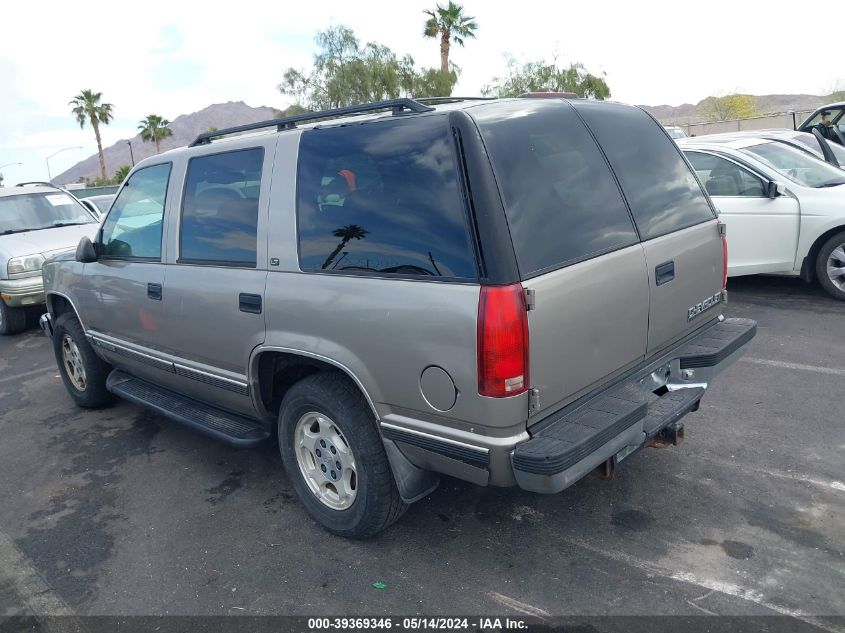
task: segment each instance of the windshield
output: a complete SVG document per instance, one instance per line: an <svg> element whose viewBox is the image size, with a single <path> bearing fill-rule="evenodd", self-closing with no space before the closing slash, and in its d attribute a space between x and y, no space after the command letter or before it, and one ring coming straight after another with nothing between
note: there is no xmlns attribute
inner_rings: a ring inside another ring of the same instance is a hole
<svg viewBox="0 0 845 633"><path fill-rule="evenodd" d="M92 216L82 205L66 194L61 192L53 193L39 193L15 195L0 197L0 234L42 229L73 224L86 224L95 222Z"/></svg>
<svg viewBox="0 0 845 633"><path fill-rule="evenodd" d="M845 184L845 176L840 169L834 167L799 150L777 142L767 142L761 144L745 147L741 151L752 156L794 182L802 186L819 188Z"/></svg>
<svg viewBox="0 0 845 633"><path fill-rule="evenodd" d="M676 127L671 127L667 129L668 134L669 132L670 137L674 139L687 138L687 134L685 133L683 129Z"/></svg>
<svg viewBox="0 0 845 633"><path fill-rule="evenodd" d="M814 152L815 155L823 156L820 145L816 137L811 134L805 133L795 135L794 140ZM842 168L845 168L845 148L835 143L827 143Z"/></svg>

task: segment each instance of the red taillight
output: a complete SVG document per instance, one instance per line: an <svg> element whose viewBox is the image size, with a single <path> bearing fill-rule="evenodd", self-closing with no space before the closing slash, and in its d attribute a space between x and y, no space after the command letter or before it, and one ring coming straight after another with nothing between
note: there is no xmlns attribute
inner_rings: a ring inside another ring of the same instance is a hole
<svg viewBox="0 0 845 633"><path fill-rule="evenodd" d="M529 334L524 289L520 283L507 286L485 286L481 288L478 311L477 340L479 395L493 397L504 397L516 395L527 391L529 387Z"/></svg>
<svg viewBox="0 0 845 633"><path fill-rule="evenodd" d="M726 234L722 231L721 240L722 238L723 260L723 267L722 288L725 289L727 284L728 272L728 244Z"/></svg>

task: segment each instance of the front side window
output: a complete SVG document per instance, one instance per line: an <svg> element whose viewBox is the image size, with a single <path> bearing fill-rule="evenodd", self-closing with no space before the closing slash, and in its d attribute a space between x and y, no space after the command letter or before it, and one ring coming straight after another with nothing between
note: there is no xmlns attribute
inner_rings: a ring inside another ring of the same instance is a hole
<svg viewBox="0 0 845 633"><path fill-rule="evenodd" d="M522 278L557 268L565 264L635 244L638 238L618 187L596 143L572 107L558 101L522 100L480 109L473 112L492 163L505 205L507 220Z"/></svg>
<svg viewBox="0 0 845 633"><path fill-rule="evenodd" d="M256 267L257 225L261 174L264 151L261 147L196 157L189 160L182 207L179 262L196 263L208 263L252 267Z"/></svg>
<svg viewBox="0 0 845 633"><path fill-rule="evenodd" d="M695 170L709 195L716 196L764 197L766 192L763 181L735 163L726 159L711 154L693 151L686 151L685 154Z"/></svg>
<svg viewBox="0 0 845 633"><path fill-rule="evenodd" d="M300 263L301 270L319 272L351 272L367 274L431 277L472 278L477 277L473 250L469 237L464 206L460 195L447 119L441 115L414 119L372 123L306 131L301 136L297 184Z"/></svg>
<svg viewBox="0 0 845 633"><path fill-rule="evenodd" d="M131 258L157 260L161 259L162 223L166 196L171 168L170 162L140 169L132 175L115 200L103 225L101 241L101 256L108 258Z"/></svg>
<svg viewBox="0 0 845 633"><path fill-rule="evenodd" d="M60 191L45 193L35 193L4 196L0 198L0 235L40 230L71 225L95 223L91 213L72 197Z"/></svg>
<svg viewBox="0 0 845 633"><path fill-rule="evenodd" d="M700 186L676 145L660 131L658 123L640 108L582 100L572 102L597 138L620 182L643 241L714 219L715 215Z"/></svg>

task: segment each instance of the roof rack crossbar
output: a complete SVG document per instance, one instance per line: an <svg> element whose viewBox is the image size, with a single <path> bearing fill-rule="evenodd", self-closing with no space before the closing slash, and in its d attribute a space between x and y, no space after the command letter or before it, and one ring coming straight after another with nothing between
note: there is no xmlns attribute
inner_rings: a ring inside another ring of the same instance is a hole
<svg viewBox="0 0 845 633"><path fill-rule="evenodd" d="M416 101L425 104L432 103L436 104L445 103L452 103L466 101L486 101L499 99L498 97L490 96L491 97L477 96L466 97L456 96L440 96L436 97L425 97L415 98Z"/></svg>
<svg viewBox="0 0 845 633"><path fill-rule="evenodd" d="M327 119L349 115L391 109L394 115L400 114L405 110L415 113L424 113L434 109L418 101L408 98L393 99L314 112L308 112L296 115L237 126L200 134L190 145L190 147L207 144L213 139L229 135L272 127L276 127L280 131L294 128L297 122Z"/></svg>

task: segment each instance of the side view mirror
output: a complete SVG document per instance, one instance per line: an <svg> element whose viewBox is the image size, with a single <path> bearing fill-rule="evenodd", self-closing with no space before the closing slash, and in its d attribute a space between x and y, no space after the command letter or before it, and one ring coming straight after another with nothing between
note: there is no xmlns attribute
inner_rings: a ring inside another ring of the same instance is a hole
<svg viewBox="0 0 845 633"><path fill-rule="evenodd" d="M82 263L91 263L98 260L97 253L94 245L88 236L83 236L80 240L77 247L75 257L76 261Z"/></svg>
<svg viewBox="0 0 845 633"><path fill-rule="evenodd" d="M784 195L786 191L785 184L775 181L769 181L767 184L767 198L775 198Z"/></svg>

